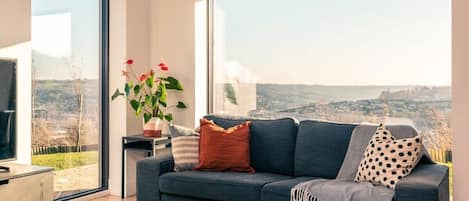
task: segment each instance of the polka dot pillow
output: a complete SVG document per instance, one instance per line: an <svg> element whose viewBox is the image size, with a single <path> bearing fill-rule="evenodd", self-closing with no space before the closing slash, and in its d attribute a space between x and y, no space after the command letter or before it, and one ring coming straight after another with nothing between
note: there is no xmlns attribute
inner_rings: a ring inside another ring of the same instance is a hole
<svg viewBox="0 0 469 201"><path fill-rule="evenodd" d="M368 145L364 153L355 178L355 182L370 182L377 185L383 185L391 189L395 189L396 183L406 176L409 175L418 162L419 155L422 151L422 140L420 136L412 138L399 139L397 140L393 137L390 131L386 129L384 125L380 124Z"/></svg>

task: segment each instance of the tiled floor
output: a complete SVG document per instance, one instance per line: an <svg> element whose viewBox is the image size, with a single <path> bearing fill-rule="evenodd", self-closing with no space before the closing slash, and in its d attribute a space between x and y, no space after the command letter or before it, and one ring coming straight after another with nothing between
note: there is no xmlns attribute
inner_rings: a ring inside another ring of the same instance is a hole
<svg viewBox="0 0 469 201"><path fill-rule="evenodd" d="M136 201L136 197L135 196L124 199L122 199L118 196L107 196L105 197L100 198L92 200L95 201Z"/></svg>

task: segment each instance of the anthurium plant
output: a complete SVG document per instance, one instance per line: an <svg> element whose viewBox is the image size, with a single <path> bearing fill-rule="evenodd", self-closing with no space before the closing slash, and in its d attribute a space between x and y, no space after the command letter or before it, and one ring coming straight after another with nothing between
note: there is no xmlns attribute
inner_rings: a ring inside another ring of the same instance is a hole
<svg viewBox="0 0 469 201"><path fill-rule="evenodd" d="M168 91L184 91L182 84L175 78L170 76L163 76L165 72L169 70L169 68L163 60L158 66L158 68L151 68L149 71L138 76L134 71L132 67L134 61L131 59L127 59L124 63L124 68L122 71L122 76L125 76L129 81L125 83L123 91L117 89L112 96L112 101L121 96L125 97L130 104L131 108L135 111L136 116L139 116L143 114L144 122L147 123L151 118L156 117L162 120L166 120L170 123L173 119L173 115L168 110L175 107L181 109L186 108L185 102L178 101L176 105L168 106Z"/></svg>

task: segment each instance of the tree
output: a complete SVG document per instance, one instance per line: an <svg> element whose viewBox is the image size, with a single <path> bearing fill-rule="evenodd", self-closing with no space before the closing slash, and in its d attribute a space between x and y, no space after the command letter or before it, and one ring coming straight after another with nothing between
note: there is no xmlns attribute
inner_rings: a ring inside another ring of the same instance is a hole
<svg viewBox="0 0 469 201"><path fill-rule="evenodd" d="M452 137L450 129L449 124L442 114L438 111L433 108L430 109L430 110L432 114L432 118L436 127L436 132L429 136L430 137L429 142L429 146L433 149L443 150L447 151L451 150L452 144Z"/></svg>
<svg viewBox="0 0 469 201"><path fill-rule="evenodd" d="M386 118L390 116L390 112L388 103L387 102L385 97L381 97L381 100L383 104L383 112L382 121L380 122L384 123L386 122Z"/></svg>
<svg viewBox="0 0 469 201"><path fill-rule="evenodd" d="M82 129L83 107L83 92L82 81L83 83L82 74L82 67L83 63L80 59L80 64L76 64L72 58L70 62L71 72L71 77L73 81L73 83L76 99L78 116L76 124L77 129L76 130L76 142L77 152L81 152L81 143Z"/></svg>

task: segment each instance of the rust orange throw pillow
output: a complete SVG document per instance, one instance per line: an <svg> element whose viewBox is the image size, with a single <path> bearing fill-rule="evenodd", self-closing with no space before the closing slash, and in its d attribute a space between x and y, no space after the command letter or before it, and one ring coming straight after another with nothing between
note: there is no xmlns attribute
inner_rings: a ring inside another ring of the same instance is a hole
<svg viewBox="0 0 469 201"><path fill-rule="evenodd" d="M218 171L227 171L250 172L254 172L254 169L250 165L250 122L249 121L233 127L225 129L217 125L212 121L201 119L200 122L200 130L199 163L196 167L195 170Z"/></svg>

